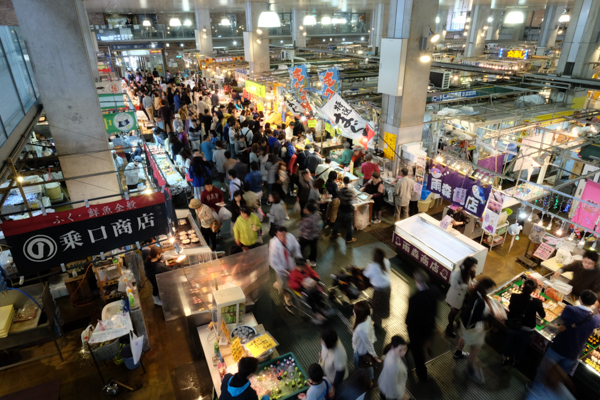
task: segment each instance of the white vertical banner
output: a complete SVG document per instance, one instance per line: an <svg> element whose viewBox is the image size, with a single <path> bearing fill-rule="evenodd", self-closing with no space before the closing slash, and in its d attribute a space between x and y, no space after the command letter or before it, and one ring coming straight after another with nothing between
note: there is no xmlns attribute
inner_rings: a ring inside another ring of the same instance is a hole
<svg viewBox="0 0 600 400"><path fill-rule="evenodd" d="M336 93L331 98L320 110L327 116L334 126L341 130L343 136L356 140L361 138L366 127L367 123L340 95Z"/></svg>

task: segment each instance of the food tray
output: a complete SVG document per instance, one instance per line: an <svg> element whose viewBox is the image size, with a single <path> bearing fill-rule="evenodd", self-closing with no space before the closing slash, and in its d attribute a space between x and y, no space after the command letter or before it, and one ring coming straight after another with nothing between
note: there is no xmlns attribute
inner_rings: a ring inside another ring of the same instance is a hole
<svg viewBox="0 0 600 400"><path fill-rule="evenodd" d="M279 381L283 383L278 384L281 393L273 393L273 389L271 389L271 400L277 400L294 399L299 394L306 391L310 385L304 384L304 380L308 380L308 376L292 352L291 352L263 363L259 364L257 372L250 380L253 387L257 392L259 399L263 396L267 389L262 387L266 382L265 386L269 387L269 382L261 381L257 381L257 377L267 372L264 367L268 370L271 365L276 365L291 357L296 366L304 379L303 382L303 386L299 388L298 387L292 388L289 384L285 386L285 380Z"/></svg>
<svg viewBox="0 0 600 400"><path fill-rule="evenodd" d="M243 344L248 343L246 342L258 334L255 328L247 325L241 325L234 328L231 332L231 339L235 338L236 337L240 337L240 343ZM250 333L245 339L241 336L237 336L237 332L238 333L244 330L246 330L250 332Z"/></svg>

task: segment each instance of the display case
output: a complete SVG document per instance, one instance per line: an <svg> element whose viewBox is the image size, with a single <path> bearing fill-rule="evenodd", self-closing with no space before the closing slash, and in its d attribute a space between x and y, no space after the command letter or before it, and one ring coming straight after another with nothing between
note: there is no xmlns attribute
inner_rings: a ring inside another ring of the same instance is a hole
<svg viewBox="0 0 600 400"><path fill-rule="evenodd" d="M238 325L243 321L245 314L245 309L246 297L242 289L238 286L232 286L232 287L216 290L212 294L212 306L216 309L217 321L217 328L220 332L222 322L224 322L232 328Z"/></svg>
<svg viewBox="0 0 600 400"><path fill-rule="evenodd" d="M482 274L488 249L451 228L447 231L440 227L440 221L424 213L420 213L404 220L396 222L393 237L393 243L423 266L443 280L449 282L451 272L457 267L461 265L465 258L471 256L477 259L477 266L476 275Z"/></svg>
<svg viewBox="0 0 600 400"><path fill-rule="evenodd" d="M213 293L217 290L229 288L239 286L246 297L245 312L255 303L263 291L268 291L269 274L268 251L268 246L261 246L254 249L219 259L215 259L215 253L205 253L203 262L156 275L166 322L181 317L191 317L195 326L210 323L213 319L212 313Z"/></svg>
<svg viewBox="0 0 600 400"><path fill-rule="evenodd" d="M175 256L176 254L189 256L188 264L196 264L206 260L201 254L212 253L211 249L207 244L197 224L188 210L176 210L177 222L173 228L173 232L169 241L163 242L162 246L167 256ZM199 260L196 256L200 256Z"/></svg>
<svg viewBox="0 0 600 400"><path fill-rule="evenodd" d="M172 195L177 195L181 193L190 192L191 190L190 185L186 182L185 177L174 164L171 160L166 150L162 145L152 144L146 144L151 156L162 177L171 191Z"/></svg>

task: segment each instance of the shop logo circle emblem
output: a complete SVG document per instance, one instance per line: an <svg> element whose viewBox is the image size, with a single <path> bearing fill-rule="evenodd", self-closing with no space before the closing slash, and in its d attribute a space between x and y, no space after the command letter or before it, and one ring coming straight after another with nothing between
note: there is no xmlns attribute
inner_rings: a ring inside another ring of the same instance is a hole
<svg viewBox="0 0 600 400"><path fill-rule="evenodd" d="M114 126L121 131L126 132L128 132L132 130L134 126L135 121L133 116L127 113L119 113L114 116L113 121Z"/></svg>
<svg viewBox="0 0 600 400"><path fill-rule="evenodd" d="M57 251L57 247L56 243L53 239L48 236L44 235L37 235L28 239L24 244L23 249L25 257L31 261L36 262L44 262L51 259L56 255Z"/></svg>

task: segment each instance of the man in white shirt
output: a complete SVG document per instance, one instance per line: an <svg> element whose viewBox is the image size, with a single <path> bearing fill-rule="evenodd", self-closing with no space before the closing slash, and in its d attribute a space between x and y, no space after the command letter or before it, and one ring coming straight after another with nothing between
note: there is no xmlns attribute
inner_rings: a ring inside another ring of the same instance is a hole
<svg viewBox="0 0 600 400"><path fill-rule="evenodd" d="M324 163L320 164L316 167L315 175L315 179L321 178L327 181L331 167L331 159L328 157L326 157Z"/></svg>
<svg viewBox="0 0 600 400"><path fill-rule="evenodd" d="M295 258L302 258L302 254L300 250L300 246L297 240L292 234L287 232L287 229L283 226L279 226L276 231L276 235L269 241L269 262L271 267L275 271L278 285L278 290L280 294L287 285L288 275L295 267Z"/></svg>
<svg viewBox="0 0 600 400"><path fill-rule="evenodd" d="M395 197L396 211L396 221L403 219L408 218L409 214L409 206L412 196L414 189L414 181L408 177L408 168L403 168L401 172L402 178L396 185L395 191L396 199Z"/></svg>
<svg viewBox="0 0 600 400"><path fill-rule="evenodd" d="M233 169L232 169L228 171L229 185L229 190L231 195L230 197L230 201L233 201L235 191L242 190L243 186L241 182L237 177L237 172Z"/></svg>

